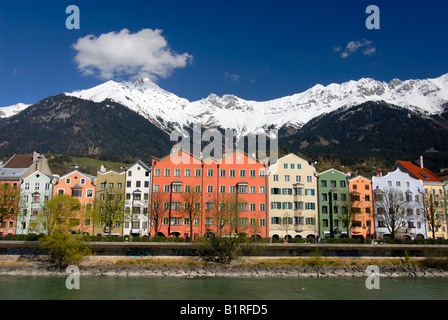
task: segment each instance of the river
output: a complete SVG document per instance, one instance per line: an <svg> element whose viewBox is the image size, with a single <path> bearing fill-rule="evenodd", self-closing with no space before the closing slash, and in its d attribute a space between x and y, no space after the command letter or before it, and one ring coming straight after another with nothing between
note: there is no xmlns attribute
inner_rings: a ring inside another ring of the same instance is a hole
<svg viewBox="0 0 448 320"><path fill-rule="evenodd" d="M0 282L0 300L7 300L252 300L361 300L448 300L448 278L380 278L379 289L366 289L366 278L269 278L265 279L255 278L200 278L194 279L162 278L112 277L80 277L79 282L79 289L67 290L65 277L1 277Z"/></svg>

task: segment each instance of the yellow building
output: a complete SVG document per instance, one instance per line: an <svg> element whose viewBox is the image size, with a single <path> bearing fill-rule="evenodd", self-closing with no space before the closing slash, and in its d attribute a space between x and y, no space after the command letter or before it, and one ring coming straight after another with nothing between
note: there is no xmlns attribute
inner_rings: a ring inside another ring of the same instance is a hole
<svg viewBox="0 0 448 320"><path fill-rule="evenodd" d="M124 210L125 190L125 172L118 173L112 170L106 171L103 166L97 174L97 184L95 202L95 222L93 235L98 236L109 236L109 224L112 228L110 235L115 236L121 236L123 228L123 221L125 214Z"/></svg>

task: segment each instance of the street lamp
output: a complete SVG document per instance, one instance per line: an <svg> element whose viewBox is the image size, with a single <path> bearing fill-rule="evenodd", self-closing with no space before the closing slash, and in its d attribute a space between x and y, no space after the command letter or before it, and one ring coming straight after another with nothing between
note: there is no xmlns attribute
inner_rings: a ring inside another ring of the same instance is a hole
<svg viewBox="0 0 448 320"><path fill-rule="evenodd" d="M177 181L172 181L170 185L170 196L169 209L169 213L168 236L170 236L171 232L171 219L172 201L172 196L173 186L180 186L182 185L182 181L176 180Z"/></svg>

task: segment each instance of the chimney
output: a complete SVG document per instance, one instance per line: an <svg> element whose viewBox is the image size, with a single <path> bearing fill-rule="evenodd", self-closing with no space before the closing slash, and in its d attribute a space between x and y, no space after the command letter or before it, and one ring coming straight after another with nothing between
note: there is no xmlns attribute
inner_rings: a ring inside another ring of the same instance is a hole
<svg viewBox="0 0 448 320"><path fill-rule="evenodd" d="M420 156L420 166L422 170L424 168L423 161L423 156Z"/></svg>

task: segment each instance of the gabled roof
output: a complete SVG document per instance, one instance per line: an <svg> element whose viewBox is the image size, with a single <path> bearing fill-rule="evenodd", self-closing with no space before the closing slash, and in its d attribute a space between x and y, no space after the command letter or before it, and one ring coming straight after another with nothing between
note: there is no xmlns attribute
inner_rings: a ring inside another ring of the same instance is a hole
<svg viewBox="0 0 448 320"><path fill-rule="evenodd" d="M126 171L136 165L139 165L145 169L145 170L150 171L151 171L151 167L150 167L140 160L136 160L138 161L136 162L127 168L126 167Z"/></svg>
<svg viewBox="0 0 448 320"><path fill-rule="evenodd" d="M344 173L336 169L332 168L329 169L323 172L318 173L318 176L322 175L331 171L334 171L340 174L344 175L348 177L350 175L345 173Z"/></svg>
<svg viewBox="0 0 448 320"><path fill-rule="evenodd" d="M421 180L424 182L444 182L440 178L433 173L427 169L423 167L423 168L414 162L410 161L408 161L396 160L394 167L398 167L408 173L413 177Z"/></svg>
<svg viewBox="0 0 448 320"><path fill-rule="evenodd" d="M15 154L5 163L3 167L6 168L29 168L33 163L34 162L32 154L24 154L26 155L20 154Z"/></svg>
<svg viewBox="0 0 448 320"><path fill-rule="evenodd" d="M57 180L61 180L68 176L76 173L81 175L88 179L90 179L92 182L97 179L96 177L79 171L78 170L74 170L58 178L57 179Z"/></svg>

